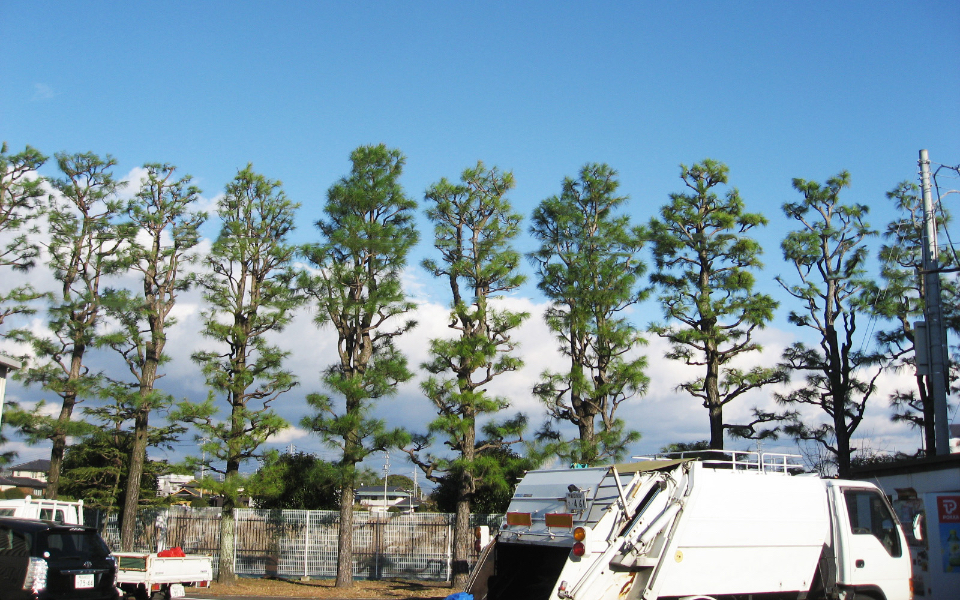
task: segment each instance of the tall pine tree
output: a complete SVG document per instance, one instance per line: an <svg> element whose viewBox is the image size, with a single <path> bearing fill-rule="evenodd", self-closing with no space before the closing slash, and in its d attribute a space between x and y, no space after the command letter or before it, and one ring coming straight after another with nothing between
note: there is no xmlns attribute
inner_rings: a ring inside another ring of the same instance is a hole
<svg viewBox="0 0 960 600"><path fill-rule="evenodd" d="M798 308L790 311L788 318L791 323L811 330L817 339L815 347L798 341L784 351L781 367L805 375L805 385L789 393L776 395L778 401L787 406L814 406L827 416L826 422L812 423L795 412L785 431L799 440L816 443L830 453L842 478L849 476L851 460L851 438L862 421L869 400L876 390L875 382L881 371L877 366L878 354L866 350L857 335L857 318L868 311L864 301L870 286L864 266L868 253L866 241L876 235L865 220L869 208L861 204L843 204L840 199L840 192L850 185L850 175L845 171L827 180L825 184L795 178L792 185L803 197L801 201L783 204L784 213L799 224L798 229L788 233L782 243L784 258L794 266L798 282L790 283L783 277L776 278L786 292L795 299Z"/></svg>
<svg viewBox="0 0 960 600"><path fill-rule="evenodd" d="M198 258L193 252L200 240L198 229L206 218L206 214L192 212L201 190L190 184L191 177L175 178L176 167L168 164L147 164L139 192L127 205L125 209L130 228L120 255L123 266L140 277L142 293L136 294L123 289L108 290L104 301L107 313L118 326L113 333L102 338L101 344L110 346L120 354L133 380L128 386L118 383L110 388L122 413L130 413L133 423L127 469L128 474L122 520L121 549L130 551L134 544L136 517L148 443L151 436L150 415L171 407L174 399L155 387L161 365L169 359L165 352L168 328L176 322L170 316L179 294L191 286L193 276L184 270Z"/></svg>
<svg viewBox="0 0 960 600"><path fill-rule="evenodd" d="M399 182L405 160L401 152L382 145L362 146L351 152L352 171L329 189L322 219L316 223L321 235L321 242L304 247L304 255L315 271L301 275L300 286L316 305L318 326L331 325L336 332L339 361L328 367L323 377L324 385L338 397L337 403L327 395L313 394L307 397L316 414L303 420L303 425L318 433L324 441L340 451L340 522L336 587L353 587L353 515L354 491L358 483L358 464L375 451L403 443L398 431L388 431L383 421L372 415L373 401L394 394L398 385L412 378L405 358L395 346L395 339L416 324L403 316L415 307L406 299L400 279L410 250L419 239L413 221L416 202L406 196Z"/></svg>
<svg viewBox="0 0 960 600"><path fill-rule="evenodd" d="M671 194L669 203L660 209L660 218L652 218L645 234L652 242L656 271L650 276L661 292L660 301L668 323L651 325L651 330L671 343L667 357L702 369L703 376L678 385L703 403L709 414L711 449L723 449L725 430L753 436L755 422L747 426L724 424L723 407L748 391L784 380L784 373L778 368L755 367L747 371L731 366L731 362L747 353L758 352L763 348L754 340L754 333L772 319L777 303L771 296L754 292L754 271L761 269L761 246L746 233L768 222L761 214L747 212L736 187L720 197L716 188L729 182L727 165L707 159L690 167L681 164L681 177L689 192Z"/></svg>
<svg viewBox="0 0 960 600"><path fill-rule="evenodd" d="M448 285L451 297L450 327L457 336L430 340L430 360L421 366L431 375L420 385L428 399L433 403L439 415L429 426L430 435L439 435L454 457L421 456L417 451L409 454L434 483L449 478L456 480L456 514L453 555L453 588L460 589L466 586L474 543L468 521L475 492L483 486L510 490L502 454L492 450L506 447L509 441L518 441L525 419L521 416L498 423L490 420L485 428L485 439L477 439L477 419L509 409L510 399L491 395L486 388L496 377L522 367L522 361L511 353L518 346L511 336L529 314L508 310L497 299L519 287L526 278L519 272L520 255L511 245L520 232L521 215L514 213L505 195L514 185L512 174L478 165L463 172L459 185L444 179L427 189L426 198L431 204L426 214L434 224L435 244L441 260L424 260L423 267ZM419 439L419 447L426 447L428 439Z"/></svg>
<svg viewBox="0 0 960 600"><path fill-rule="evenodd" d="M649 292L640 282L646 267L639 257L642 242L638 231L630 227L629 217L615 214L627 198L615 195L619 184L615 171L605 164L588 164L582 168L578 179L565 178L560 195L542 201L533 214L531 232L541 245L530 257L539 275L538 287L552 303L545 315L546 324L556 334L560 350L570 363L565 371L546 371L534 390L555 422L569 422L578 428L578 438L564 441L561 433L546 426L542 436L555 440L551 447L555 453L572 462L594 464L603 460L618 459L627 453L627 445L640 438L638 432L627 429L615 413L622 403L646 391L648 379L644 372L647 360L635 350L646 342L624 316L625 310L643 300Z"/></svg>
<svg viewBox="0 0 960 600"><path fill-rule="evenodd" d="M201 448L218 462L210 469L223 475L222 482L207 481L203 484L223 496L220 536L218 581L225 582L236 580L233 562L235 543L235 511L243 481L239 468L247 461L260 456L259 448L270 436L287 427L287 423L273 410L273 402L297 384L295 376L283 366L288 353L268 341L268 336L280 332L291 320L293 310L302 303L292 286L294 275L290 266L296 249L287 239L294 228L294 215L298 206L287 198L279 181L270 180L252 170L249 164L226 187L216 209L223 226L205 261L208 272L199 279L207 307L203 312L204 324L202 334L216 343L220 349L196 352L192 357L201 367L211 391L208 400L202 404L180 403L174 419L192 423L206 440ZM227 406L227 417L222 420L217 417L216 401L219 397Z"/></svg>
<svg viewBox="0 0 960 600"><path fill-rule="evenodd" d="M890 396L894 421L907 423L924 431L924 448L931 453L935 448L934 410L930 375L917 372L915 356L916 332L913 321L923 319L926 291L924 281L922 253L924 221L922 202L917 185L904 180L886 195L900 213L899 217L888 224L884 234L885 241L879 252L882 281L868 292L876 299L871 305L876 315L894 322L894 327L878 332L877 339L884 352L884 361L887 368L913 374L915 383L912 389L897 389ZM956 278L941 277L942 294L944 298L956 298L960 291ZM958 324L956 317L958 309L955 302L943 302L949 316L945 321L955 332ZM957 265L953 254L943 253L939 260L940 265L949 269ZM951 220L948 212L942 211L938 217L938 227L944 226ZM957 374L954 362L950 374L954 380Z"/></svg>
<svg viewBox="0 0 960 600"><path fill-rule="evenodd" d="M18 330L13 336L31 345L37 362L18 374L27 384L38 384L61 399L61 407L57 417L44 416L42 405L32 412L12 411L8 421L23 432L30 443L51 442L52 446L46 493L50 499L58 496L61 470L67 439L90 431L92 426L72 419L74 408L82 400L99 396L103 382L102 373L90 371L86 353L98 343L98 329L103 317L103 280L121 267L116 253L125 235L116 222L124 206L116 194L122 185L114 179L111 169L117 162L110 156L102 158L93 153L61 154L55 156L62 177L50 181L57 192L47 209L49 266L61 287L50 302L48 323L49 335L37 334L28 330Z"/></svg>

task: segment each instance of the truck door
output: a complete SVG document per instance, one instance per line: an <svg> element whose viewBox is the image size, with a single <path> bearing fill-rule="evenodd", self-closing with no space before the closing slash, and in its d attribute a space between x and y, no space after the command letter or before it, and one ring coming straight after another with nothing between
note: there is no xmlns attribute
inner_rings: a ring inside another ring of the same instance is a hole
<svg viewBox="0 0 960 600"><path fill-rule="evenodd" d="M842 487L837 501L840 517L838 524L841 541L841 583L848 585L877 587L883 590L888 598L898 597L890 592L909 586L910 568L909 553L895 518L885 499L878 490L870 488Z"/></svg>

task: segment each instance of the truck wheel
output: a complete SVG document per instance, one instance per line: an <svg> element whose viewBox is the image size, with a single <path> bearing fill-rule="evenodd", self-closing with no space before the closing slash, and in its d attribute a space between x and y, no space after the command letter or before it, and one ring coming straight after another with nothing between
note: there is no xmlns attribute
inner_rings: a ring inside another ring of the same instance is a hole
<svg viewBox="0 0 960 600"><path fill-rule="evenodd" d="M150 600L169 600L168 589L156 591L151 594Z"/></svg>

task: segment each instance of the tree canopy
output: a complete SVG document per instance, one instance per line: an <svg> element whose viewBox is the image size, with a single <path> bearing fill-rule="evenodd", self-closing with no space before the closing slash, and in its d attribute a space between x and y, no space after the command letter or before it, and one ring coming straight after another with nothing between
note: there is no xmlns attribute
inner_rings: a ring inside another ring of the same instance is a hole
<svg viewBox="0 0 960 600"><path fill-rule="evenodd" d="M615 213L627 200L615 194L619 186L616 171L604 164L586 164L580 171L578 179L564 178L561 195L545 199L534 210L530 232L540 245L529 257L538 274L538 287L552 303L543 317L556 337L559 351L570 361L565 371L544 371L534 391L555 424L567 422L578 428L578 438L569 441L548 422L541 431L540 439L546 443L548 454L556 454L571 462L591 464L626 456L628 446L641 436L615 415L621 404L647 390L646 358L636 350L645 343L636 327L623 315L628 308L644 300L650 291L641 282L647 265L638 257L642 246L640 231L630 226L629 216Z"/></svg>
<svg viewBox="0 0 960 600"><path fill-rule="evenodd" d="M667 324L651 324L650 330L672 343L667 357L702 369L703 376L677 386L701 401L709 413L711 449L723 449L725 431L750 437L766 437L775 433L770 430L757 434L754 428L757 421L746 426L724 424L723 407L751 390L785 380L782 369L757 366L745 370L733 365L743 354L760 352L762 348L755 340L755 333L771 320L778 303L769 295L754 291L755 274L761 267L761 247L747 232L767 224L767 219L758 213L748 213L737 189L731 188L721 197L717 192L718 186L727 184L729 168L722 163L707 159L690 167L681 164L681 178L689 192L671 194L669 203L660 209L660 218L652 218L644 235L652 241L656 269L650 278L662 293L659 298Z"/></svg>

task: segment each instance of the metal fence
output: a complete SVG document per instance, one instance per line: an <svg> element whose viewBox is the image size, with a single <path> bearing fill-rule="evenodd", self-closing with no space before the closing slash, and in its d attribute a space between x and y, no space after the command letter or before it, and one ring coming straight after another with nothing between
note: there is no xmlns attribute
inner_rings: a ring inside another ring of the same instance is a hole
<svg viewBox="0 0 960 600"><path fill-rule="evenodd" d="M333 511L236 509L235 572L240 575L256 576L335 578L338 549L339 512ZM399 578L419 580L446 581L450 580L455 515L443 513L383 514L355 512L353 538L353 574L356 579L380 579ZM215 571L218 560L221 509L174 506L160 509L143 508L137 516L135 551L154 552L161 548L180 546L187 552L213 555ZM119 530L115 514L104 523L103 537L111 547L119 547ZM471 515L471 525L489 525L494 532L500 525L504 515Z"/></svg>

